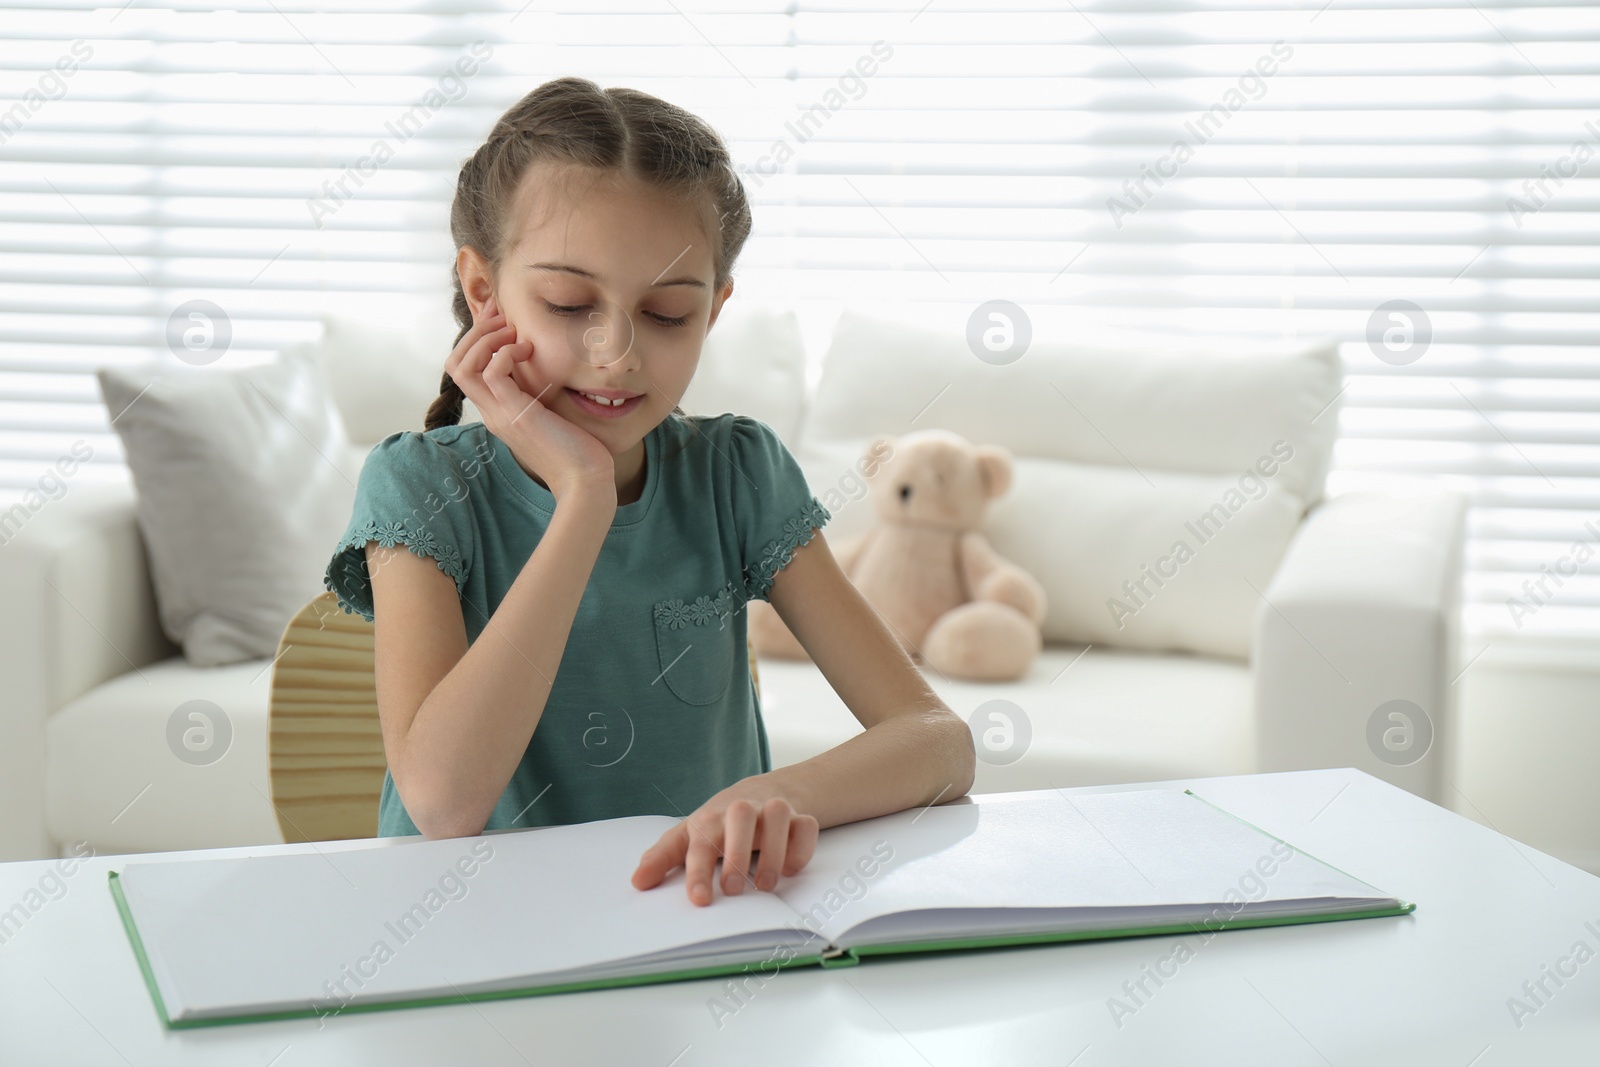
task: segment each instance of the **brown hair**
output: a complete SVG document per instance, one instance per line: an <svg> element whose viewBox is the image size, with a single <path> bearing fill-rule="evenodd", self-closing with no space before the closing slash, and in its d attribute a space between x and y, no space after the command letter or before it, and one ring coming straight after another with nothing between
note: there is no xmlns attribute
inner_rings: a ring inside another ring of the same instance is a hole
<svg viewBox="0 0 1600 1067"><path fill-rule="evenodd" d="M532 164L544 162L580 166L642 180L658 191L712 213L714 293L724 286L752 225L745 190L723 141L714 129L694 114L642 91L619 87L603 89L588 78L564 77L540 84L500 116L487 139L461 167L449 218L456 250L470 245L497 271L503 258L519 186ZM447 370L442 376L439 397L429 406L424 429L459 424L464 395ZM453 312L460 328L455 344L470 330L473 315L452 262ZM674 407L672 416L684 417L681 407Z"/></svg>

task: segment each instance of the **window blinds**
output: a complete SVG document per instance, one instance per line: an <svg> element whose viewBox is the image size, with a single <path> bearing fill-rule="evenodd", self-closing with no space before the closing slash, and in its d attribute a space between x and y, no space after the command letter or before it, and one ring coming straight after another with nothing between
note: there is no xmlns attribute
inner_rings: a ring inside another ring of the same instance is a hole
<svg viewBox="0 0 1600 1067"><path fill-rule="evenodd" d="M0 69L0 236L0 494L39 493L57 457L87 447L95 458L73 477L119 476L120 452L89 373L97 365L169 355L169 317L189 300L211 300L227 314L234 358L259 357L316 333L320 312L422 293L447 315L443 284L452 258L445 217L456 169L507 105L546 78L571 73L651 91L703 115L729 138L754 203L755 230L738 269L741 296L794 303L810 318L847 302L881 303L956 324L987 299L1013 300L1045 335L1097 329L1283 338L1337 334L1347 371L1331 491L1447 484L1470 494L1466 625L1476 641L1565 642L1594 654L1600 641L1600 355L1596 297L1600 124L1600 5L1376 0L1110 3L649 4L245 2L220 12L200 3L98 7L63 2L6 7Z"/></svg>

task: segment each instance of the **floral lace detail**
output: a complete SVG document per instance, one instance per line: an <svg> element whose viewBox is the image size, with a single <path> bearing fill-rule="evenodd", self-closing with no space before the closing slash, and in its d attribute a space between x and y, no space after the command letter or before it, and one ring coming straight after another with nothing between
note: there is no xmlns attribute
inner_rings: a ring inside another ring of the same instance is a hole
<svg viewBox="0 0 1600 1067"><path fill-rule="evenodd" d="M702 625L719 620L735 611L736 592L734 583L729 581L714 596L702 595L697 597L693 604L686 604L682 598L676 598L658 603L654 609L654 617L657 623L674 630L681 629L691 624Z"/></svg>
<svg viewBox="0 0 1600 1067"><path fill-rule="evenodd" d="M453 546L440 545L432 531L425 527L410 534L410 546L415 552L432 556L445 555L454 555L459 558Z"/></svg>
<svg viewBox="0 0 1600 1067"><path fill-rule="evenodd" d="M379 525L374 522L372 524L374 538L378 540L382 547L391 548L404 539L405 535L403 523L399 522L389 522Z"/></svg>
<svg viewBox="0 0 1600 1067"><path fill-rule="evenodd" d="M368 621L374 621L370 610L357 605L353 607L346 603L345 592L335 584L336 567L353 587L365 583L370 587L370 573L364 557L352 564L345 557L346 549L363 547L369 540L376 540L383 548L392 548L403 543L413 555L433 558L439 569L452 578L460 596L466 579L466 570L461 554L455 546L440 541L433 531L425 525L409 531L404 521L386 521L366 520L339 542L334 552L336 559L324 573L324 587L338 595L340 606L344 614L358 614Z"/></svg>
<svg viewBox="0 0 1600 1067"><path fill-rule="evenodd" d="M801 509L799 514L785 522L783 536L767 545L760 560L747 569L746 584L749 599L766 600L776 574L789 563L795 550L813 539L813 528L819 528L831 518L831 513L813 496Z"/></svg>

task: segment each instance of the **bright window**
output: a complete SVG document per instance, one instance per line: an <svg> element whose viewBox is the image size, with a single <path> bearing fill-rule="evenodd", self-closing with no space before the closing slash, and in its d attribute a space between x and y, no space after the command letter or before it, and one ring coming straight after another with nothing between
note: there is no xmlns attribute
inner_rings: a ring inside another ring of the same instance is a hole
<svg viewBox="0 0 1600 1067"><path fill-rule="evenodd" d="M995 296L1023 305L1045 334L1105 328L1283 337L1338 334L1348 373L1330 491L1446 482L1470 493L1467 632L1484 640L1600 641L1600 157L1600 5L1473 2L1188 2L761 4L396 3L241 0L222 12L200 3L92 8L60 1L4 5L0 101L0 493L15 499L78 441L95 452L82 478L126 476L91 374L96 366L167 356L168 317L188 300L209 299L226 311L235 359L261 358L316 333L319 313L419 293L446 314L447 208L457 168L505 107L544 79L570 73L648 90L703 115L726 135L744 169L757 221L737 274L744 297L794 303L815 324L846 300L906 306L952 321ZM447 73L464 56L474 61L470 77ZM362 170L381 141L393 156Z"/></svg>

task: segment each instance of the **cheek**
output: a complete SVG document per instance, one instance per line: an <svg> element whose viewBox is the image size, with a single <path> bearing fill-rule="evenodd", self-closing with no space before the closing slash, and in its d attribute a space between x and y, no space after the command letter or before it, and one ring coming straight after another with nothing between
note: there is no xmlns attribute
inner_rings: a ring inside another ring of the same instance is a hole
<svg viewBox="0 0 1600 1067"><path fill-rule="evenodd" d="M549 404L557 387L550 385L554 378L546 364L548 360L537 346L534 354L525 360L513 363L510 371L513 382L531 397L539 397L543 403Z"/></svg>
<svg viewBox="0 0 1600 1067"><path fill-rule="evenodd" d="M686 385L694 376L700 357L700 348L690 339L676 345L658 361L659 373L663 378L668 378L678 385Z"/></svg>

